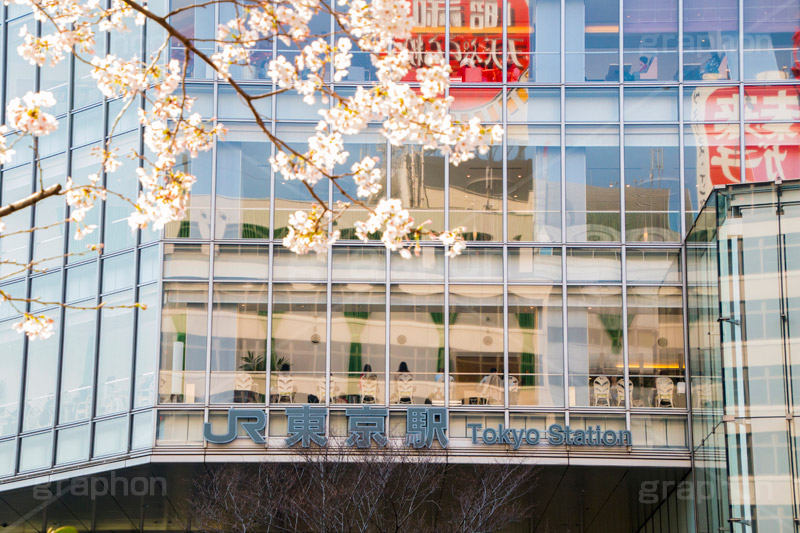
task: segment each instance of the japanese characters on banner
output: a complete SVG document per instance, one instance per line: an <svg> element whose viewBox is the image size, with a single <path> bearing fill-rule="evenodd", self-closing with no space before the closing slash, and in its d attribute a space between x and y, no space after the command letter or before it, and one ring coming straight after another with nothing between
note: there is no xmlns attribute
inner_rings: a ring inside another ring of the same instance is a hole
<svg viewBox="0 0 800 533"><path fill-rule="evenodd" d="M748 182L761 182L796 179L800 178L800 86L760 86L746 88L744 113L746 122L745 126L744 180ZM698 200L702 202L710 193L714 186L740 182L739 92L737 87L697 87L692 94L691 107L691 119L695 122L724 121L728 123L692 124L696 147Z"/></svg>
<svg viewBox="0 0 800 533"><path fill-rule="evenodd" d="M445 0L411 0L413 23L413 37L404 44L412 54L412 66L419 67L424 65L428 53L447 54L452 72L451 82L478 83L503 82L503 0L452 0L448 9ZM520 81L528 74L530 59L530 43L529 8L527 0L511 0L508 4L508 21L505 77L508 82ZM502 118L502 89L498 87L491 90L469 90L461 92L456 88L451 88L451 94L456 97L451 109L456 120L468 120L473 116L479 116L485 122L499 122ZM412 70L406 77L406 81L415 81L415 74ZM450 34L449 44L446 33L448 22Z"/></svg>

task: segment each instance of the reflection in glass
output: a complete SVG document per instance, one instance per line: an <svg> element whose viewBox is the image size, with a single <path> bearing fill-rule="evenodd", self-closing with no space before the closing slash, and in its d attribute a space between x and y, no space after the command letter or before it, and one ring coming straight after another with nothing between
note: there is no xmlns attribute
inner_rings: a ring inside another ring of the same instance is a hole
<svg viewBox="0 0 800 533"><path fill-rule="evenodd" d="M393 281L403 281L416 282L430 281L432 282L444 280L444 251L442 247L436 246L421 246L419 250L419 254L414 253L409 259L402 258L398 253L390 253L391 277Z"/></svg>
<svg viewBox="0 0 800 533"><path fill-rule="evenodd" d="M450 281L501 282L503 278L503 248L484 248L473 246L469 246L459 255L450 260Z"/></svg>
<svg viewBox="0 0 800 533"><path fill-rule="evenodd" d="M268 302L268 294L267 285L258 283L236 284L222 284L218 283L214 285L212 316L212 332L210 403L264 403L266 398L267 326Z"/></svg>
<svg viewBox="0 0 800 533"><path fill-rule="evenodd" d="M684 128L684 162L687 227L691 226L699 207L711 192L714 186L740 182L740 161L739 128L738 124L695 124Z"/></svg>
<svg viewBox="0 0 800 533"><path fill-rule="evenodd" d="M586 287L569 287L567 296L568 308L569 401L571 406L624 406L624 396L619 398L617 384L623 382L623 330L621 289L617 287Z"/></svg>
<svg viewBox="0 0 800 533"><path fill-rule="evenodd" d="M450 165L449 210L449 227L463 226L467 229L463 236L468 240L477 241L495 241L502 240L502 209L503 185L502 148L495 145L484 155L479 154L474 158L456 165Z"/></svg>
<svg viewBox="0 0 800 533"><path fill-rule="evenodd" d="M681 236L680 212L681 208L680 185L679 135L677 126L629 126L625 128L625 187L626 239L630 241L651 242L661 242L680 241Z"/></svg>
<svg viewBox="0 0 800 533"><path fill-rule="evenodd" d="M529 10L517 9L510 5L507 41L507 69L507 82L560 82L560 32L561 4L559 0L530 0L527 4Z"/></svg>
<svg viewBox="0 0 800 533"><path fill-rule="evenodd" d="M247 127L240 126L229 129L224 141L217 143L217 175L224 178L216 181L216 239L269 239L269 229L270 167L268 161L270 153L270 146L265 135L255 126Z"/></svg>
<svg viewBox="0 0 800 533"><path fill-rule="evenodd" d="M54 334L47 338L42 338L28 344L27 358L25 373L25 398L22 429L28 431L42 428L53 425L55 406L55 397L59 349L59 334ZM49 318L55 319L59 318L50 314Z"/></svg>
<svg viewBox="0 0 800 533"><path fill-rule="evenodd" d="M381 198L386 198L386 165L387 145L386 140L376 126L372 126L355 135L345 137L344 150L350 153L345 164L335 166L335 172L339 174L348 174L352 172L352 165L366 158L376 158L380 162L376 166L381 172L380 191L365 197L358 197L356 182L350 177L345 177L336 181L333 190L333 202L340 201L352 204L354 198L368 206L375 207ZM356 221L365 220L367 215L363 210L356 207L344 212L333 224L334 229L339 229L341 233L341 239L353 240L358 239L355 233L354 225ZM349 197L338 189L339 185Z"/></svg>
<svg viewBox="0 0 800 533"><path fill-rule="evenodd" d="M269 245L235 245L215 245L214 274L215 279L237 280L246 279L267 279L269 266Z"/></svg>
<svg viewBox="0 0 800 533"><path fill-rule="evenodd" d="M164 243L164 260L163 274L165 279L177 278L186 279L207 279L209 274L209 246L206 244L182 244Z"/></svg>
<svg viewBox="0 0 800 533"><path fill-rule="evenodd" d="M617 127L589 126L568 126L566 133L566 183L567 241L620 241L620 189L619 133Z"/></svg>
<svg viewBox="0 0 800 533"><path fill-rule="evenodd" d="M332 277L334 281L384 281L386 276L386 249L382 246L369 247L363 246L335 246L333 252Z"/></svg>
<svg viewBox="0 0 800 533"><path fill-rule="evenodd" d="M0 351L3 355L3 372L0 378L0 436L7 436L15 434L18 428L19 408L19 401L22 378L23 335L19 334L11 327L9 322L5 322L0 329Z"/></svg>
<svg viewBox="0 0 800 533"><path fill-rule="evenodd" d="M567 0L565 4L566 82L596 81L620 81L619 54L619 0Z"/></svg>
<svg viewBox="0 0 800 533"><path fill-rule="evenodd" d="M561 248L508 248L508 279L509 283L520 282L560 282L562 278L561 261Z"/></svg>
<svg viewBox="0 0 800 533"><path fill-rule="evenodd" d="M348 284L333 286L331 308L331 358L330 395L331 403L385 403L385 332L386 312L385 303L386 297L384 285ZM319 392L325 393L324 379L319 381ZM320 403L325 403L325 395L314 394Z"/></svg>
<svg viewBox="0 0 800 533"><path fill-rule="evenodd" d="M208 284L191 284L165 283L163 293L159 383L158 387L160 403L200 403L204 402L208 308Z"/></svg>
<svg viewBox="0 0 800 533"><path fill-rule="evenodd" d="M625 87L624 92L623 117L626 122L678 122L678 88L662 87Z"/></svg>
<svg viewBox="0 0 800 533"><path fill-rule="evenodd" d="M670 283L680 283L682 279L681 258L679 250L662 250L634 249L628 248L626 252L627 278L628 282L643 283L655 283L659 284Z"/></svg>
<svg viewBox="0 0 800 533"><path fill-rule="evenodd" d="M434 231L441 231L445 229L444 210L444 157L437 151L423 150L420 145L405 145L392 148L391 157L391 197L400 199L415 221L423 222L427 220L432 221L427 227Z"/></svg>
<svg viewBox="0 0 800 533"><path fill-rule="evenodd" d="M628 332L629 373L633 388L630 392L633 407L666 407L679 408L686 407L686 393L683 333L682 295L680 287L629 287L627 296L629 328Z"/></svg>
<svg viewBox="0 0 800 533"><path fill-rule="evenodd" d="M507 117L509 122L559 122L561 102L559 89L544 88L540 89L525 88L509 89L507 95Z"/></svg>
<svg viewBox="0 0 800 533"><path fill-rule="evenodd" d="M133 351L133 309L121 306L130 306L133 302L133 291L126 291L104 299L106 307L101 309L98 365L97 376L97 389L96 412L98 416L124 411L130 408L131 374Z"/></svg>
<svg viewBox="0 0 800 533"><path fill-rule="evenodd" d="M59 415L58 420L60 424L91 418L91 406L97 312L93 310L66 309L65 314L64 343L62 357L62 368L60 394ZM91 300L88 305L92 306Z"/></svg>
<svg viewBox="0 0 800 533"><path fill-rule="evenodd" d="M272 403L313 403L313 397L317 395L320 379L325 379L326 331L326 286L307 283L277 284L273 285L272 350L270 358L270 394Z"/></svg>
<svg viewBox="0 0 800 533"><path fill-rule="evenodd" d="M624 66L624 81L669 81L677 79L678 67L677 40L678 24L678 0L663 0L656 6L649 0L626 0L623 5L624 34L623 38Z"/></svg>
<svg viewBox="0 0 800 533"><path fill-rule="evenodd" d="M401 284L391 286L390 346L391 378L390 402L419 404L431 402L444 405L444 342L445 334L444 295L442 286Z"/></svg>
<svg viewBox="0 0 800 533"><path fill-rule="evenodd" d="M507 133L507 168L508 237L509 241L529 241L546 242L561 241L561 173L560 128L543 126L509 126Z"/></svg>
<svg viewBox="0 0 800 533"><path fill-rule="evenodd" d="M28 437L20 439L20 447L19 472L51 467L52 458L53 432L47 432L42 434Z"/></svg>
<svg viewBox="0 0 800 533"><path fill-rule="evenodd" d="M562 303L561 287L539 286L508 286L508 296L509 404L515 405L564 406Z"/></svg>
<svg viewBox="0 0 800 533"><path fill-rule="evenodd" d="M449 61L452 72L451 80L467 82L502 82L503 1L498 0L486 0L479 3L468 0L452 0L450 7L450 24ZM436 14L438 4L432 3L423 3Z"/></svg>
<svg viewBox="0 0 800 533"><path fill-rule="evenodd" d="M147 309L137 309L136 356L136 367L134 395L134 408L152 405L155 400L155 388L157 372L156 366L158 347L158 337L152 333L158 329L158 286L154 284L140 288L138 302L146 305Z"/></svg>
<svg viewBox="0 0 800 533"><path fill-rule="evenodd" d="M684 80L703 80L738 79L738 0L718 0L713 3L702 0L684 0L683 14L684 18L683 38L684 54Z"/></svg>
<svg viewBox="0 0 800 533"><path fill-rule="evenodd" d="M791 0L748 0L744 3L743 16L744 38L744 80L780 80L794 78L791 69L795 64L793 37L800 23L800 4Z"/></svg>
<svg viewBox="0 0 800 533"><path fill-rule="evenodd" d="M621 253L619 249L609 248L569 248L567 252L567 282L591 282L612 283L621 281Z"/></svg>
<svg viewBox="0 0 800 533"><path fill-rule="evenodd" d="M196 177L196 181L192 187L192 191L188 201L186 215L182 220L171 222L166 225L164 234L165 238L210 238L211 213L212 155L211 151L199 152L197 157L191 159L187 154L179 155L175 171L185 172Z"/></svg>
<svg viewBox="0 0 800 533"><path fill-rule="evenodd" d="M456 403L466 405L505 405L503 379L504 366L503 359L503 290L501 286L451 285L450 290L450 322L449 326L450 374L455 382L455 388L450 399L451 405Z"/></svg>

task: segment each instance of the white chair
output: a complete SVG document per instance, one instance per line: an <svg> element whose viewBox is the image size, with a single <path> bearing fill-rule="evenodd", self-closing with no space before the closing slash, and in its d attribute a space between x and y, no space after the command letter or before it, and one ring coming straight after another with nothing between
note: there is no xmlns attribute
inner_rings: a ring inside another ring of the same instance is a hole
<svg viewBox="0 0 800 533"><path fill-rule="evenodd" d="M320 403L326 403L327 399L325 377L320 377L317 383L316 391L316 395ZM337 397L339 389L338 384L333 376L331 376L330 381L330 393L331 397L335 399Z"/></svg>
<svg viewBox="0 0 800 533"><path fill-rule="evenodd" d="M411 404L415 389L413 381L413 376L409 373L402 373L397 376L396 383L398 404Z"/></svg>
<svg viewBox="0 0 800 533"><path fill-rule="evenodd" d="M431 398L431 405L443 406L445 405L444 392L444 385L443 376L436 375L441 378L436 383L434 392ZM453 376L450 376L449 381L449 387L450 405L460 405L461 401L454 399L455 393L455 381Z"/></svg>
<svg viewBox="0 0 800 533"><path fill-rule="evenodd" d="M669 405L669 407L674 407L673 400L674 383L672 379L665 377L656 378L656 393L655 406L660 407L665 403Z"/></svg>
<svg viewBox="0 0 800 533"><path fill-rule="evenodd" d="M694 386L692 387L693 399L695 406L700 408L709 406L713 404L712 380L708 378L698 378Z"/></svg>
<svg viewBox="0 0 800 533"><path fill-rule="evenodd" d="M617 406L623 406L625 398L624 384L624 380L618 380L615 387L616 393L617 402ZM633 384L631 380L628 380L629 400L629 404L633 406Z"/></svg>
<svg viewBox="0 0 800 533"><path fill-rule="evenodd" d="M361 403L367 403L372 404L376 403L378 387L378 379L376 375L372 374L361 377L360 384Z"/></svg>
<svg viewBox="0 0 800 533"><path fill-rule="evenodd" d="M294 382L293 378L290 374L280 373L278 375L277 381L278 403L294 403Z"/></svg>
<svg viewBox="0 0 800 533"><path fill-rule="evenodd" d="M610 407L610 380L605 376L599 376L594 379L593 385L594 399L594 405L597 406L603 402L606 406Z"/></svg>

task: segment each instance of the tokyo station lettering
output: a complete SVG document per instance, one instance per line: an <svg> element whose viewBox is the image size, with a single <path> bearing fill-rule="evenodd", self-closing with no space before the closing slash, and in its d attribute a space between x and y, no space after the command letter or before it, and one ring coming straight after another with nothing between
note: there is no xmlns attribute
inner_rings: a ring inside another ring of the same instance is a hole
<svg viewBox="0 0 800 533"><path fill-rule="evenodd" d="M603 430L600 425L590 426L585 429L572 429L569 425L551 424L543 434L536 428L506 428L502 423L496 427L485 427L479 423L468 423L467 427L472 444L497 445L509 445L516 451L522 444L535 445L542 443L557 446L632 446L633 442L631 430ZM432 448L435 440L443 448L447 448L449 444L446 407L409 407L406 412L406 431L405 446L417 448ZM386 432L386 420L390 410L386 408L367 406L346 408L348 437L344 443L346 447L370 448L373 442L384 448L389 442ZM285 443L289 448L299 443L301 448L309 448L312 442L321 447L328 445L328 439L325 435L326 420L329 414L327 408L305 405L286 409L288 433ZM262 444L266 442L264 436L258 432L265 430L267 420L265 411L254 409L229 409L226 434L214 434L211 423L204 424L204 439L211 444L227 444L236 439L239 424L254 443Z"/></svg>

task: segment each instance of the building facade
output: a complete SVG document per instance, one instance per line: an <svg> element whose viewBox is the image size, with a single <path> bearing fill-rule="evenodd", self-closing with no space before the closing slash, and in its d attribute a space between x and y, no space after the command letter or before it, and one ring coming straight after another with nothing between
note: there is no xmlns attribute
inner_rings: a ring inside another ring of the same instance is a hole
<svg viewBox="0 0 800 533"><path fill-rule="evenodd" d="M273 148L228 86L197 62L188 67L186 87L198 110L225 123L230 133L213 150L181 164L198 178L186 219L158 232L129 232L127 204L112 198L91 213L99 228L86 241L103 245L102 255L86 254L63 225L0 238L0 284L8 293L38 299L28 305L56 319L56 335L30 342L10 328L19 315L10 305L0 305L0 514L12 530L42 530L57 521L108 530L186 528L186 516L167 500L96 505L59 500L43 509L29 496L33 486L115 471L155 472L171 481L169 468L210 462L292 460L293 414L304 406L322 409L321 437L344 441L358 406L380 415L386 437L406 447L412 412L443 413L448 446L432 442L428 451L462 462L521 461L578 476L565 499L590 502L580 484L628 501L623 521L537 522L529 531L796 531L800 522L794 394L793 323L797 191L783 182L800 177L800 85L796 45L800 8L796 0L563 0L414 2L415 37L407 43L418 66L430 51L449 50L455 115L503 125L506 135L486 154L458 166L417 146L392 147L378 134L379 123L345 144L352 157L379 156L385 173L382 194L401 199L416 219L436 230L465 225L469 246L461 256L449 258L432 242L409 260L387 253L379 241L357 242L351 224L362 215L353 211L332 224L343 235L328 254L296 256L281 246L289 215L313 201L303 187L272 174L268 160ZM3 25L5 102L34 88L56 93L60 128L41 141L37 154L23 149L1 172L0 201L6 205L66 176L85 181L96 163L90 152L111 134L121 151L143 148L135 114L117 116L122 104L102 99L85 64L73 58L55 68L34 69L15 54L21 27L38 30L32 16L17 6L6 6ZM259 101L259 111L278 137L300 146L314 132L315 112L292 92ZM131 33L110 35L97 52L144 56L164 41L158 28L148 25ZM174 24L197 39L209 38L232 13L199 4L175 17ZM49 225L67 216L62 202L53 199L5 218L7 232ZM234 76L254 92L270 87L264 64L276 55L293 53L280 42L269 42ZM256 439L240 428L234 441L216 445L207 437L226 434L231 413L258 410ZM355 52L354 67L337 88L344 94L373 77L369 60ZM133 160L106 180L106 186L134 198ZM495 428L521 430L532 437L518 445L490 437ZM582 442L547 438L554 425L583 435ZM642 501L642 483L657 483L658 501ZM620 493L607 486L619 471L629 476ZM71 309L138 302L148 308ZM608 504L587 503L585 510L615 516ZM317 194L335 201L339 193L322 181ZM334 30L331 19L319 19L315 31ZM171 57L186 57L175 44ZM18 272L28 260L37 268Z"/></svg>

